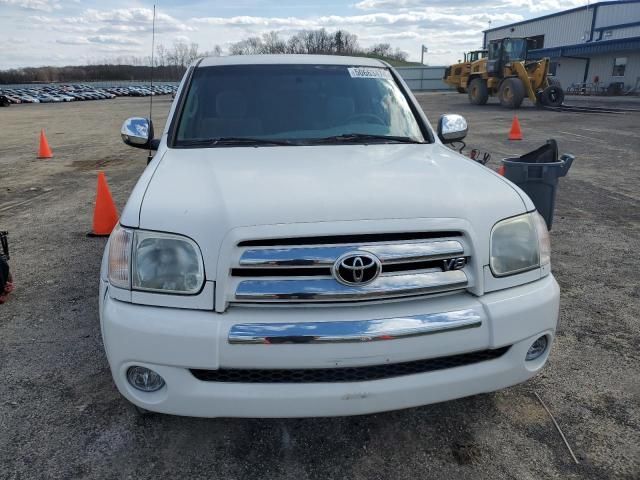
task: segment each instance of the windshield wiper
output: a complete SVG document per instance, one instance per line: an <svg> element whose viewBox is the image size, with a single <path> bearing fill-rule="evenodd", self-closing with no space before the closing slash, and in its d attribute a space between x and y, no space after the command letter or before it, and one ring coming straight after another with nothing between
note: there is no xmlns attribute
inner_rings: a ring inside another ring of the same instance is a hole
<svg viewBox="0 0 640 480"><path fill-rule="evenodd" d="M311 142L316 143L334 143L347 142L361 140L365 141L368 140L382 140L399 143L424 143L413 138L405 136L399 136L356 133L350 133L346 134L338 135L316 139L312 139Z"/></svg>
<svg viewBox="0 0 640 480"><path fill-rule="evenodd" d="M248 137L216 137L218 138L199 139L180 141L177 146L206 146L242 144L243 145L277 145L290 146L296 144L287 140L268 139Z"/></svg>

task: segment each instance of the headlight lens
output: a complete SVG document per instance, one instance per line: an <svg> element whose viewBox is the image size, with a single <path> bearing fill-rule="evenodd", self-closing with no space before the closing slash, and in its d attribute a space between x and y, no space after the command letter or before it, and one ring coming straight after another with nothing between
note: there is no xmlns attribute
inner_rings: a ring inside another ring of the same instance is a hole
<svg viewBox="0 0 640 480"><path fill-rule="evenodd" d="M197 293L200 289L204 280L204 272L201 255L199 249L195 243L189 239L175 235L152 232L135 231L134 255L132 265L132 289L142 290L189 294Z"/></svg>
<svg viewBox="0 0 640 480"><path fill-rule="evenodd" d="M109 280L112 285L122 288L163 293L186 294L194 294L199 292L204 282L204 269L201 252L195 242L185 237L177 235L139 230L133 231L118 226L113 232L109 252Z"/></svg>
<svg viewBox="0 0 640 480"><path fill-rule="evenodd" d="M540 264L542 266L550 264L551 247L550 246L550 238L546 223L543 217L536 211L533 215L536 222L536 228L538 239L539 248Z"/></svg>
<svg viewBox="0 0 640 480"><path fill-rule="evenodd" d="M108 276L110 284L116 287L130 289L130 265L131 249L133 234L131 230L124 229L118 224L111 234L109 245L108 270Z"/></svg>
<svg viewBox="0 0 640 480"><path fill-rule="evenodd" d="M543 218L536 212L527 214L501 221L494 226L491 236L491 253L490 266L494 276L506 276L526 271L540 266L550 262L550 254L549 237Z"/></svg>

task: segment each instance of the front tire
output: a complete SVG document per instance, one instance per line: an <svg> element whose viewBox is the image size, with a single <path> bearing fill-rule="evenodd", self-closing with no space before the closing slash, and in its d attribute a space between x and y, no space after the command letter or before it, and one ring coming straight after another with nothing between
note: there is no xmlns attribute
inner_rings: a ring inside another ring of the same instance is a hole
<svg viewBox="0 0 640 480"><path fill-rule="evenodd" d="M559 107L563 104L564 98L564 92L560 86L551 85L544 89L540 94L540 100L543 105L554 107Z"/></svg>
<svg viewBox="0 0 640 480"><path fill-rule="evenodd" d="M525 95L525 88L522 82L519 78L506 78L500 86L498 94L501 105L506 108L515 109L519 108L521 105Z"/></svg>
<svg viewBox="0 0 640 480"><path fill-rule="evenodd" d="M474 78L470 83L468 89L468 95L470 103L477 105L484 105L487 103L489 95L487 86L486 81L481 78Z"/></svg>

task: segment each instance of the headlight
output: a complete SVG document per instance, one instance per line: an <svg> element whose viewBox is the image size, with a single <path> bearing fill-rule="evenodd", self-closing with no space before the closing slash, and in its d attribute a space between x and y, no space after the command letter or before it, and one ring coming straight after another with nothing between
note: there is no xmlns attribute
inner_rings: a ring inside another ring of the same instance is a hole
<svg viewBox="0 0 640 480"><path fill-rule="evenodd" d="M182 236L170 234L137 230L130 230L117 226L111 237L109 253L109 279L111 284L117 287L152 292L182 294L194 294L199 292L204 282L204 270L202 258L199 248L192 240Z"/></svg>
<svg viewBox="0 0 640 480"><path fill-rule="evenodd" d="M494 276L505 276L523 272L550 263L550 246L549 237L545 222L537 212L533 212L523 215L507 219L497 223L492 230L491 239L491 251L490 266Z"/></svg>
<svg viewBox="0 0 640 480"><path fill-rule="evenodd" d="M134 244L132 264L132 289L139 290L192 294L199 292L204 280L204 272L201 255L199 249L195 243L187 238L175 235L142 231L136 231L134 237Z"/></svg>

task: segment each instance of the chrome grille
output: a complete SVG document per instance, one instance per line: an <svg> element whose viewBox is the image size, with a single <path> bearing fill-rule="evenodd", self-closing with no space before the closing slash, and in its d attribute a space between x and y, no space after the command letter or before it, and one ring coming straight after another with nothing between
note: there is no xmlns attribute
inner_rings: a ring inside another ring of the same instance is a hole
<svg viewBox="0 0 640 480"><path fill-rule="evenodd" d="M291 239L286 239L285 245L279 244L277 240L246 242L239 243L240 253L237 263L231 267L231 276L237 280L233 301L244 303L267 302L324 302L359 301L408 297L445 292L467 288L470 283L463 267L469 259L461 235L456 232L443 232L447 238L434 238L429 233L424 239L396 240L398 234L391 236L394 240L386 241L379 235L375 236L382 241L339 244L330 237L320 237L316 245L311 244L312 240L305 238L303 245L291 245ZM380 275L371 282L363 285L346 285L336 280L333 267L339 259L348 254L359 252L374 255L381 264Z"/></svg>

